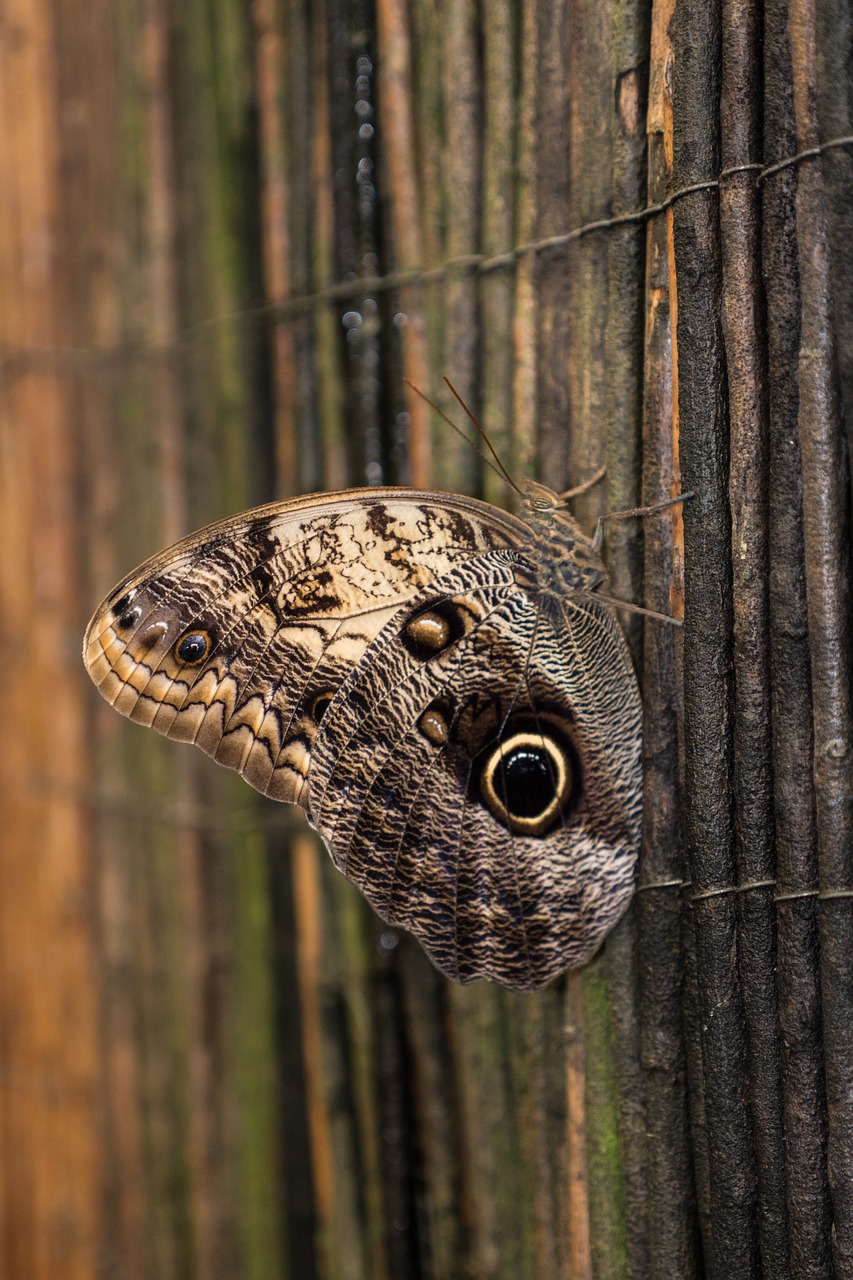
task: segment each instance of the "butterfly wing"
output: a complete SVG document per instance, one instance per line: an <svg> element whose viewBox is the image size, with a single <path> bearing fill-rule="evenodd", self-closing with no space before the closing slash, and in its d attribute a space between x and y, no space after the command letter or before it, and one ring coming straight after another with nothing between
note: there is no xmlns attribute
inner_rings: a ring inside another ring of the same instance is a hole
<svg viewBox="0 0 853 1280"><path fill-rule="evenodd" d="M497 550L472 559L435 580L391 619L351 672L326 712L314 745L309 809L339 868L356 883L383 918L414 932L439 968L458 981L489 978L516 989L534 989L589 958L630 897L640 834L641 800L641 702L624 638L609 611L589 595L561 601L519 585L517 558Z"/></svg>
<svg viewBox="0 0 853 1280"><path fill-rule="evenodd" d="M95 614L84 639L84 658L93 681L116 710L171 737L196 744L269 796L302 805L323 835L335 860L385 918L413 930L440 968L461 982L484 976L520 989L534 989L591 954L630 896L640 812L640 700L623 636L606 608L585 593L561 600L537 587L537 570L519 549L530 543L530 528L499 509L455 495L374 488L274 504L209 527L150 560L115 589Z"/></svg>
<svg viewBox="0 0 853 1280"><path fill-rule="evenodd" d="M441 573L493 548L513 545L526 535L524 524L496 508L460 496L399 489L369 489L275 503L210 526L147 561L110 594L92 618L84 639L84 662L100 692L119 712L172 738L192 742L272 798L307 805L306 783L317 724L347 675L393 614Z"/></svg>

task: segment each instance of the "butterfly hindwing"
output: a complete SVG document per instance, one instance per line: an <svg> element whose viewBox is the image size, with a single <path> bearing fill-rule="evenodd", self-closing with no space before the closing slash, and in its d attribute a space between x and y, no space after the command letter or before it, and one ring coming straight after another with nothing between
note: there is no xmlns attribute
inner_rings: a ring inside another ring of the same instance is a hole
<svg viewBox="0 0 853 1280"><path fill-rule="evenodd" d="M590 599L562 604L519 587L513 555L498 551L470 561L437 580L390 621L356 665L327 711L316 740L310 784L310 811L338 866L360 887L381 916L414 932L439 967L459 981L485 976L515 988L536 988L592 953L630 895L640 820L639 697L623 638L607 609ZM411 639L422 634L424 618L436 620L433 649Z"/></svg>

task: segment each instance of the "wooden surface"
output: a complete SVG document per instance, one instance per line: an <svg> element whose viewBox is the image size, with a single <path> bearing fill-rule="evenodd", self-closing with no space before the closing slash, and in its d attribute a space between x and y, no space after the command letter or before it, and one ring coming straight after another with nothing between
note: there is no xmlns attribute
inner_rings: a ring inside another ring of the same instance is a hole
<svg viewBox="0 0 853 1280"><path fill-rule="evenodd" d="M853 116L848 5L797 0L631 3L449 3L154 0L11 0L0 31L0 1265L3 1280L236 1278L320 1280L848 1277L853 1271L850 646L848 435L853 418L851 179ZM203 757L120 720L87 685L78 652L84 624L103 592L143 558L201 523L271 497L376 481L441 485L506 501L498 481L402 381L442 399L445 373L465 396L514 472L563 487L607 465L607 479L577 504L582 520L692 488L683 517L608 526L612 593L687 618L684 633L627 620L646 706L644 850L635 907L591 965L534 997L446 983L411 940L383 928L289 809L266 802Z"/></svg>

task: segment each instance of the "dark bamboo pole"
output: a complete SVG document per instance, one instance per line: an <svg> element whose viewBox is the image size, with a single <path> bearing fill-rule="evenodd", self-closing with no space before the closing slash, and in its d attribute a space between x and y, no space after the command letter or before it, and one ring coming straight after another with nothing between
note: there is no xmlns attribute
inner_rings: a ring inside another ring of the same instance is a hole
<svg viewBox="0 0 853 1280"><path fill-rule="evenodd" d="M634 502L639 489L637 351L627 354L631 329L635 343L640 331L641 258L620 256L631 238L613 246L607 238L593 235L576 240L554 263L541 262L540 270L556 277L544 287L559 289L562 270L570 306L554 316L551 330L540 330L542 355L555 372L553 385L541 382L541 462L554 474L565 464L568 482L580 482L607 461L607 499L602 485L573 505L578 516L588 525L607 503L612 509ZM569 1159L578 1179L571 1221L575 1268L616 1275L630 1265L642 1273L645 1245L643 1216L637 1211L645 1193L636 1136L644 1129L637 1110L643 1104L630 1078L637 1057L631 922L608 943L605 963L596 960L583 975L571 975L567 986L578 1041L569 1060ZM642 190L642 152L639 175L625 146L626 120L620 111L619 84L635 48L637 13L590 4L577 7L567 17L568 29L540 34L544 47L565 60L565 84L556 79L550 94L554 120L565 110L564 152L541 155L541 214L553 212L566 225L555 203L564 171L569 226L579 226L609 213L628 189ZM622 531L618 532L609 560L629 597ZM559 412L560 396L566 395L564 419L548 418L552 390L554 411ZM618 992L619 1016L611 1019L612 982ZM556 372L565 341L566 379ZM640 125L644 103L642 93L634 123ZM586 85L584 93L572 92L571 85ZM580 982L584 998L575 996Z"/></svg>
<svg viewBox="0 0 853 1280"><path fill-rule="evenodd" d="M512 393L513 448L511 463L520 474L533 475L536 444L537 329L537 309L535 289L536 263L533 254L520 258L515 270L512 339L514 374ZM537 91L539 71L538 16L535 0L524 0L520 7L518 30L519 49L518 60L519 91L516 132L517 150L515 196L515 229L519 244L530 244L535 238L538 214L537 195Z"/></svg>
<svg viewBox="0 0 853 1280"><path fill-rule="evenodd" d="M643 646L644 739L644 835L637 896L641 1035L641 1050L648 1139L647 1146L649 1274L653 1277L698 1275L700 1267L694 1181L691 1160L682 1002L684 985L682 897L686 873L681 825L681 781L678 749L677 638L675 631L659 625L647 626ZM671 295L670 247L672 212L649 221L646 238L643 502L650 504L672 495L680 478L672 342L675 300ZM670 4L657 4L652 13L649 104L647 114L649 203L659 202L668 191L672 160L672 113L668 82ZM678 536L682 519L676 508L675 521L649 520L644 530L646 606L678 617L681 611Z"/></svg>
<svg viewBox="0 0 853 1280"><path fill-rule="evenodd" d="M822 1001L828 1114L828 1174L833 1206L833 1260L838 1276L853 1275L853 1187L850 1176L853 1136L853 1061L848 1028L853 991L853 900L850 896L850 849L853 836L853 756L849 748L849 728L853 714L850 681L851 620L849 487L835 347L826 205L821 164L815 159L800 168L795 199L797 242L802 303L798 368L799 386L799 431L803 473L804 539L814 727L813 754L821 906L820 919ZM815 7L806 0L793 0L788 13L795 129L798 151L818 142L814 89L817 77Z"/></svg>
<svg viewBox="0 0 853 1280"><path fill-rule="evenodd" d="M444 260L451 262L477 253L481 250L483 155L483 81L478 44L477 9L473 0L459 0L444 11L440 35L443 134L444 138L441 173L445 232L443 242ZM450 269L443 286L443 376L448 376L473 413L480 414L481 388L481 337L477 280L468 268ZM435 450L432 483L443 489L470 491L478 485L478 456L455 435L441 435L441 450Z"/></svg>
<svg viewBox="0 0 853 1280"><path fill-rule="evenodd" d="M353 158L348 150L341 156L337 141L352 142L351 124L356 105L349 42L342 37L347 23L337 20L334 6L317 6L310 11L313 126L310 138L304 140L304 159L310 163L314 204L312 287L318 290L358 274L359 256L353 241L352 218L341 213L338 202L355 186ZM364 404L364 428L360 439L350 439L345 414L346 405L356 400L358 328L345 328L344 319L357 316L364 300L356 294L347 302L313 309L316 343L318 425L322 443L321 469L323 487L333 490L347 486L351 472L363 480L368 465L366 441L378 436L376 409ZM331 84L341 84L342 91L333 95L330 91ZM286 483L286 476L279 476L280 484ZM349 345L350 335L357 341Z"/></svg>
<svg viewBox="0 0 853 1280"><path fill-rule="evenodd" d="M490 6L489 19L484 28L483 69L483 178L480 249L487 257L504 252L505 244L519 241L516 231L518 190L513 178L519 149L516 135L517 65L519 46L516 16L512 4L502 2ZM515 371L512 350L514 283L510 272L498 271L479 278L479 311L482 334L482 417L496 450L509 468L513 465L512 444L514 433L512 394ZM484 493L499 505L507 505L506 485L487 470L483 478Z"/></svg>
<svg viewBox="0 0 853 1280"><path fill-rule="evenodd" d="M569 197L568 8L564 0L552 6L536 6L536 46L538 59L536 83L537 153L535 175L536 239L564 231ZM556 477L568 474L569 402L566 372L568 365L568 329L571 294L569 263L566 254L546 251L536 256L534 277L537 312L536 404L538 411L538 463L547 456L550 472Z"/></svg>
<svg viewBox="0 0 853 1280"><path fill-rule="evenodd" d="M379 80L380 125L383 130L396 268L401 269L422 269L424 265L424 233L418 204L420 189L415 161L415 126L411 97L412 69L412 47L408 10L397 0L377 0L376 13L377 33L382 52ZM430 384L426 355L426 330L423 317L420 287L414 286L401 293L402 310L407 318L403 339L403 359L405 375L416 387L423 388ZM409 420L409 462L411 481L415 486L424 487L430 483L431 456L429 409L417 395L410 394L407 400Z"/></svg>
<svg viewBox="0 0 853 1280"><path fill-rule="evenodd" d="M803 536L803 496L800 448L797 426L799 392L797 374L801 303L794 218L795 168L778 170L762 184L764 274L768 317L768 349L770 460L770 600L775 828L777 849L779 1017L782 1041L791 1273L829 1277L831 1214L826 1168L826 1108L821 1037L820 983L818 965L818 905L814 895L818 884L812 756L813 735ZM764 25L765 57L764 159L771 165L796 152L786 2L766 8Z"/></svg>
<svg viewBox="0 0 853 1280"><path fill-rule="evenodd" d="M604 401L608 503L613 510L637 505L640 500L645 251L645 228L638 225L621 227L607 238L607 318L604 343L606 371ZM648 1275L650 1260L647 1163L647 1116L640 1053L640 1027L636 913L632 910L609 940L606 953L619 1110L619 1129L625 1204L625 1253L627 1274L634 1276ZM642 206L647 194L646 120L648 109L648 11L644 5L610 8L611 188L610 210L614 215ZM609 584L616 599L641 600L641 530L619 520L610 525L614 536L608 539ZM640 627L628 624L630 634L637 640Z"/></svg>
<svg viewBox="0 0 853 1280"><path fill-rule="evenodd" d="M761 1261L766 1274L789 1276L780 1047L777 1024L775 906L775 855L771 745L768 604L768 462L766 336L761 273L760 199L755 179L762 153L760 103L749 87L758 81L761 22L759 6L722 4L721 147L720 229L723 285L722 310L730 426L729 498L731 513L733 607L735 848L738 880L738 963L746 1018L748 1092L756 1153Z"/></svg>
<svg viewBox="0 0 853 1280"><path fill-rule="evenodd" d="M286 287L289 294L311 294L314 284L314 193L312 187L311 142L315 129L311 78L313 23L296 0L282 0L280 91L283 119L283 153L286 189ZM317 382L314 364L315 351L314 316L309 312L292 319L287 387L290 413L286 428L293 441L289 449L296 479L295 492L313 492L322 486L321 439L317 414Z"/></svg>
<svg viewBox="0 0 853 1280"><path fill-rule="evenodd" d="M827 210L827 232L834 269L832 275L832 309L839 383L849 452L853 436L853 290L849 236L849 212L853 198L853 148L848 140L828 149L821 160ZM850 52L853 41L853 16L846 0L832 0L815 7L815 90L817 130L821 143L853 136L853 79L851 75Z"/></svg>
<svg viewBox="0 0 853 1280"><path fill-rule="evenodd" d="M685 510L684 750L685 760L685 826L691 877L702 1051L704 1120L708 1141L709 1204L699 1206L705 1221L707 1262L712 1276L747 1277L755 1274L758 1264L757 1212L749 1117L744 1094L745 1040L743 1003L737 968L732 770L731 597L731 546L727 496L729 449L725 369L721 325L721 273L716 191L706 189L682 196L673 207L673 233L678 313L676 333L680 448L684 486L698 495ZM673 22L673 181L676 189L714 180L719 171L719 81L721 18L719 6L712 4L688 10L676 7Z"/></svg>

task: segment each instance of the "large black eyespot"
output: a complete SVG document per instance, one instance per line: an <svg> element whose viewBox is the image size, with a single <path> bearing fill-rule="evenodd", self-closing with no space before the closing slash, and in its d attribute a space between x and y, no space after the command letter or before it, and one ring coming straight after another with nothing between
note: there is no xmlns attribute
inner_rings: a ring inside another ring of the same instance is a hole
<svg viewBox="0 0 853 1280"><path fill-rule="evenodd" d="M494 789L502 805L514 816L525 818L537 817L551 804L554 797L555 786L552 774L552 764L547 752L540 747L535 749L526 745L517 748L510 754L503 757L502 764L496 771L493 781Z"/></svg>
<svg viewBox="0 0 853 1280"><path fill-rule="evenodd" d="M212 644L209 634L203 630L191 630L186 633L176 642L175 651L179 660L186 665L198 665L205 659L211 650Z"/></svg>
<svg viewBox="0 0 853 1280"><path fill-rule="evenodd" d="M480 775L480 789L483 800L496 818L513 832L520 834L541 835L548 831L561 816L565 816L570 806L576 775L573 756L567 745L546 727L542 731L525 729L509 735L485 758Z"/></svg>

